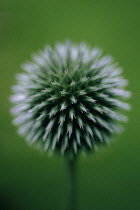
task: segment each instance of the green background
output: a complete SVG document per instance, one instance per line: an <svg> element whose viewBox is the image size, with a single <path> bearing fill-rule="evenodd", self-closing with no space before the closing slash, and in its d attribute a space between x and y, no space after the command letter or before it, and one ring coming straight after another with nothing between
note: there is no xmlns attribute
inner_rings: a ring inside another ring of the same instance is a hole
<svg viewBox="0 0 140 210"><path fill-rule="evenodd" d="M65 209L66 203L66 165L65 161L62 157L56 156L50 157L35 150L27 145L23 138L19 137L16 132L16 128L11 123L9 96L11 93L11 86L15 84L15 74L21 71L20 67L21 63L30 58L31 52L40 50L47 44L53 45L57 40L62 41L68 38L75 42L85 41L92 46L96 45L104 49L104 52L112 54L124 69L123 75L129 80L129 88L132 92L132 97L130 101L133 109L128 114L130 120L125 126L125 132L121 135L115 137L115 141L108 147L101 150L91 157L80 157L78 169L78 202L79 210L135 210L140 209L140 139L139 134L140 100L139 96L140 84L139 80L140 74L140 1L106 0L19 0L0 0L0 106L0 209L39 210L61 210Z"/></svg>

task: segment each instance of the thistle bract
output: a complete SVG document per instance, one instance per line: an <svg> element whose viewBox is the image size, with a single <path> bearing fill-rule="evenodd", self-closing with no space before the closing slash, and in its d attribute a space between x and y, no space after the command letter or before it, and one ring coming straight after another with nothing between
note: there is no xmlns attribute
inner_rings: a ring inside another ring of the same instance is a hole
<svg viewBox="0 0 140 210"><path fill-rule="evenodd" d="M53 50L49 45L42 51L32 56L32 61L28 62L23 65L24 73L16 75L17 85L13 87L14 94L12 95L11 100L14 104L12 111L14 118L14 124L18 126L18 130L19 134L25 136L29 143L36 145L46 151L52 151L57 150L64 154L68 153L75 154L80 150L87 151L93 150L98 145L109 142L112 134L120 132L119 123L128 120L120 111L129 109L129 105L122 101L129 97L130 93L124 89L128 82L121 76L121 70L111 56L102 56L102 51L96 47L92 49L84 43L80 43L79 45L74 45L69 42L65 42L64 44L57 43Z"/></svg>

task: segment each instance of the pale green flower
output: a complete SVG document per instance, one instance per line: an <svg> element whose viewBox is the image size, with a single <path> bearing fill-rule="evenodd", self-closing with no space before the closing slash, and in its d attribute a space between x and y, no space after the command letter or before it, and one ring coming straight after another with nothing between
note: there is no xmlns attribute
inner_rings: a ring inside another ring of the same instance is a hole
<svg viewBox="0 0 140 210"><path fill-rule="evenodd" d="M107 143L110 141L112 134L120 132L120 122L128 120L122 113L121 115L121 110L129 110L129 105L122 101L126 99L130 96L130 93L124 89L128 82L121 75L122 70L118 67L117 63L114 63L111 56L102 56L102 51L97 48L91 48L83 42L78 45L74 45L69 42L65 42L64 44L56 44L54 49L48 46L42 51L32 56L32 61L24 64L23 66L24 72L16 76L17 80L17 85L13 87L14 94L11 98L11 100L14 104L12 111L14 118L14 124L18 126L18 130L19 134L25 136L28 142L41 148L45 151L49 150L50 151L59 150L63 155L69 152L72 154L77 154L79 150L86 151L94 150L97 145Z"/></svg>

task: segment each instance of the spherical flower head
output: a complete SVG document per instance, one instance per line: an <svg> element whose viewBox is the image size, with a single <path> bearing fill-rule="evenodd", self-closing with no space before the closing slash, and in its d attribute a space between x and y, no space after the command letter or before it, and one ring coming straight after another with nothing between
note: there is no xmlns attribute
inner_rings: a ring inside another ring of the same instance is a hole
<svg viewBox="0 0 140 210"><path fill-rule="evenodd" d="M17 75L17 85L12 88L14 93L11 98L11 100L14 104L12 111L14 117L14 124L18 126L18 130L19 134L25 136L28 142L41 148L45 151L59 151L63 154L69 153L74 155L81 151L90 151L95 149L97 145L98 145L110 142L112 134L120 132L120 122L128 120L122 113L121 115L121 110L129 110L129 105L122 101L130 96L130 93L124 89L127 84L127 82L121 75L122 70L118 67L117 63L113 63L113 60L111 56L102 56L102 51L96 47L92 49L84 43L80 43L79 45L73 45L68 41L63 44L57 43L53 50L49 45L42 51L32 56L32 62L28 62L23 65L25 72Z"/></svg>

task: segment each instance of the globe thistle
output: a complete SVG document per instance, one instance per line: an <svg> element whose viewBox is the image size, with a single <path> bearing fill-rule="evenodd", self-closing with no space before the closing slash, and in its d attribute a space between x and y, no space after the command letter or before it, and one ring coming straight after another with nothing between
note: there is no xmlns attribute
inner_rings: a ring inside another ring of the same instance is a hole
<svg viewBox="0 0 140 210"><path fill-rule="evenodd" d="M78 45L74 45L69 42L65 42L64 44L57 43L53 49L49 46L45 47L45 49L32 56L32 61L26 63L22 66L25 71L26 72L16 75L17 85L12 88L14 93L11 98L11 100L14 104L12 111L14 118L13 123L17 125L19 134L25 136L28 142L37 146L45 151L59 151L63 154L69 153L74 155L81 151L92 151L99 145L110 142L112 134L120 132L120 123L125 121L128 119L120 111L129 109L129 105L122 100L129 98L130 93L124 89L128 82L121 76L122 70L118 66L111 56L102 56L102 51L98 48L91 49L87 44L81 43Z"/></svg>

